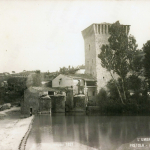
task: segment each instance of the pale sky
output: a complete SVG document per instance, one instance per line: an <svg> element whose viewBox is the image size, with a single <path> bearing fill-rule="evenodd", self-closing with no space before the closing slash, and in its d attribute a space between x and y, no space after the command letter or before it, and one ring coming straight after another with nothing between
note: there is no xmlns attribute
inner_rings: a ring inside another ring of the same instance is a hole
<svg viewBox="0 0 150 150"><path fill-rule="evenodd" d="M81 32L83 30L90 25L94 23L100 23L104 22L113 23L119 20L121 24L126 24L131 25L130 32L133 36L134 35L140 48L142 48L143 44L150 40L150 1L97 1L88 1L84 0L80 1L63 1L65 0L60 1L56 0L57 1L45 1L41 0L37 1L25 1L0 1L0 62L1 66L0 68L0 72L9 72L13 71L20 72L24 70L35 70L48 71L52 72L57 70L61 67L66 66L76 66L84 64L84 41Z"/></svg>

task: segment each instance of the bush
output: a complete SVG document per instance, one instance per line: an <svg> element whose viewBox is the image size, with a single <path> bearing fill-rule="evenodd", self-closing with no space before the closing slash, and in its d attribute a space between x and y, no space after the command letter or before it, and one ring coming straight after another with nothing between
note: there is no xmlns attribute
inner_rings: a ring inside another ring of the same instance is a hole
<svg viewBox="0 0 150 150"><path fill-rule="evenodd" d="M97 95L96 99L98 106L102 105L108 102L108 98L107 93L105 89L101 88L98 94Z"/></svg>
<svg viewBox="0 0 150 150"><path fill-rule="evenodd" d="M95 102L93 100L89 100L87 104L87 106L95 106Z"/></svg>
<svg viewBox="0 0 150 150"><path fill-rule="evenodd" d="M144 88L143 88L142 84L146 84L145 83L135 76L130 76L126 81L125 83L126 87L125 92L126 90L126 96L127 98L125 102L125 105L121 103L121 101L116 87L113 81L111 80L107 83L107 87L108 91L102 88L99 92L96 98L97 98L97 105L99 106L101 114L110 115L149 115L150 113L150 109L149 107L150 101L147 95L147 90ZM119 79L116 81L119 87L121 93L123 96L123 92L122 89L120 85L120 79ZM130 95L129 91L126 89L130 89L135 93L132 95ZM129 83L130 82L132 83Z"/></svg>
<svg viewBox="0 0 150 150"><path fill-rule="evenodd" d="M119 100L120 99L118 91L116 86L113 80L110 80L107 84L107 86L109 94L109 98L113 100ZM117 82L117 81L116 80L116 82ZM118 84L119 86L119 83Z"/></svg>

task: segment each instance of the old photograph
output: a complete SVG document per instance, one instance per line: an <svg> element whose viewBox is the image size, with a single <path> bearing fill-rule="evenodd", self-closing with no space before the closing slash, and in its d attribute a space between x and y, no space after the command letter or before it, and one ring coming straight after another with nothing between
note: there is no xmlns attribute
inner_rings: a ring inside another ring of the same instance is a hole
<svg viewBox="0 0 150 150"><path fill-rule="evenodd" d="M1 65L0 70L0 150L150 150L150 16L150 1L134 0L76 0L8 0L6 1L0 0L0 61Z"/></svg>

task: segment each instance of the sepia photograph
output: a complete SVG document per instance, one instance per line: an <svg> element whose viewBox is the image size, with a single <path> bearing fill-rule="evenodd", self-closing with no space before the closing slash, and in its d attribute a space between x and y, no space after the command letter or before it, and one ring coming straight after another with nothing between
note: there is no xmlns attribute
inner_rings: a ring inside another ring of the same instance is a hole
<svg viewBox="0 0 150 150"><path fill-rule="evenodd" d="M0 150L150 150L150 0L143 0L60 0L0 0L0 106Z"/></svg>

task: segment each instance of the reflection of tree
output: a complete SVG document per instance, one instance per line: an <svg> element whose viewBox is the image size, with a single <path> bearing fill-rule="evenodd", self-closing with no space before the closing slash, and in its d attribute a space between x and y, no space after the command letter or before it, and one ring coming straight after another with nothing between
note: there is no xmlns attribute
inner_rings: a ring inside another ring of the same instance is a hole
<svg viewBox="0 0 150 150"><path fill-rule="evenodd" d="M88 145L92 147L99 147L99 142L98 127L98 117L94 117L90 116L89 118L88 116L88 123L87 121L88 125Z"/></svg>
<svg viewBox="0 0 150 150"><path fill-rule="evenodd" d="M33 135L34 133L36 143L41 143L41 130L37 130L37 129L40 125L41 124L41 120L40 116L37 116L34 121L34 126L31 133L31 135L33 131ZM34 129L35 129L35 130L34 131Z"/></svg>
<svg viewBox="0 0 150 150"><path fill-rule="evenodd" d="M52 119L52 123L53 133L53 138L54 142L67 142L66 139L67 134L66 125L66 121L65 116L60 116L62 115L58 116L54 116Z"/></svg>
<svg viewBox="0 0 150 150"><path fill-rule="evenodd" d="M49 115L43 115L39 116L36 116L34 122L32 130L30 135L34 136L36 144L37 143L50 143L51 141L56 142L76 142L91 147L100 148L100 146L102 150L111 150L116 149L125 143L129 143L138 137L142 136L145 137L149 137L150 129L150 124L149 117L129 117L131 116L125 117L116 117L112 116L108 117L102 116L68 116L58 115L52 116L52 120L51 120ZM29 140L31 140L30 137Z"/></svg>
<svg viewBox="0 0 150 150"><path fill-rule="evenodd" d="M108 150L109 148L113 149L117 149L121 145L125 143L128 143L132 141L139 136L142 136L147 137L150 131L150 130L148 127L148 126L150 122L146 120L149 118L145 117L131 117L127 116L129 117L108 117L100 119L99 126L99 137L101 137L101 141L101 145L103 145L102 143L111 143L111 145L108 144ZM144 129L143 127L144 124Z"/></svg>
<svg viewBox="0 0 150 150"><path fill-rule="evenodd" d="M74 116L73 120L74 118L73 130L74 128L74 141L81 144L88 145L88 139L86 131L87 131L86 126L86 120L85 116Z"/></svg>
<svg viewBox="0 0 150 150"><path fill-rule="evenodd" d="M73 127L74 123L74 117L72 116L68 116L65 118L66 122L66 135L67 133L66 140L68 142L72 142L75 140L75 136L74 133L75 135L74 130L74 125Z"/></svg>

